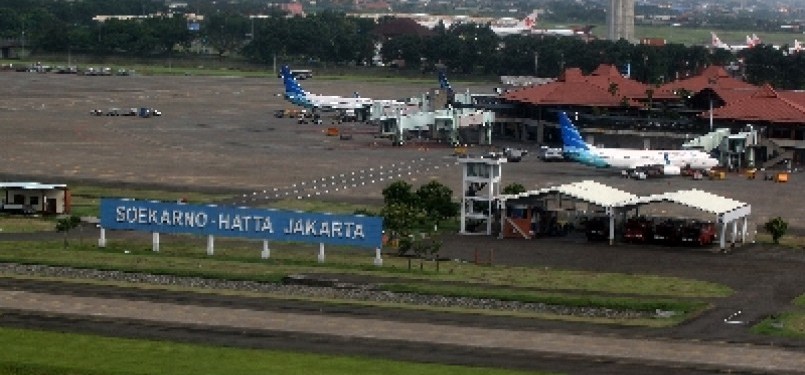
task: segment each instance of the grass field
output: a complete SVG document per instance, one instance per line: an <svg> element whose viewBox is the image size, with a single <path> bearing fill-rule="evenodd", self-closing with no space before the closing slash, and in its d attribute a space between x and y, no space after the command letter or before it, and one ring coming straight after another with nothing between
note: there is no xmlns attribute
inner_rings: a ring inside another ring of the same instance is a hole
<svg viewBox="0 0 805 375"><path fill-rule="evenodd" d="M0 347L4 348L0 356L0 373L11 375L120 375L149 374L239 375L258 374L325 374L329 375L370 373L394 375L459 374L533 374L535 373L485 368L405 362L358 357L305 354L275 351L226 348L166 342L102 337L96 336L0 328Z"/></svg>
<svg viewBox="0 0 805 375"><path fill-rule="evenodd" d="M54 230L56 224L54 220L43 219L39 217L25 217L13 215L0 215L0 233L27 233L45 231L50 231Z"/></svg>
<svg viewBox="0 0 805 375"><path fill-rule="evenodd" d="M638 41L644 38L656 38L665 39L667 43L683 44L689 46L709 46L711 42L711 32L715 32L723 42L730 44L743 45L747 35L757 34L763 42L781 46L787 44L792 47L795 38L802 40L804 35L790 32L760 32L750 29L729 31L706 28L673 27L669 25L644 25L637 23L635 27L635 36ZM607 28L606 24L594 24L591 33L601 40L606 38ZM550 23L540 22L538 28L568 28L579 25L570 25L563 23Z"/></svg>
<svg viewBox="0 0 805 375"><path fill-rule="evenodd" d="M652 326L675 325L709 306L707 299L728 296L732 291L723 285L693 280L659 276L573 271L524 267L484 266L451 261L441 262L438 271L435 262L413 260L413 267L408 268L409 259L386 254L383 267L374 267L372 256L367 251L330 248L326 263L317 263L317 246L294 244L272 244L272 257L267 260L260 259L258 242L237 240L218 240L216 255L209 257L204 251L204 239L178 236L170 240L164 239L160 253L151 252L150 241L133 239L111 241L106 249L97 249L94 238L72 239L67 250L59 240L36 242L0 242L0 261L7 262L86 268L235 280L252 280L275 283L292 274L344 274L371 278L373 283L386 290L474 298L489 298L576 307L581 306L625 310L653 312L657 309L676 312L671 319L608 319L507 311L488 311L460 308L435 308L423 305L411 306L353 300L323 300L312 297L285 295L262 295L263 298L304 299L320 302L479 314L507 315L599 323ZM174 290L165 286L150 286ZM227 290L225 294L239 294Z"/></svg>

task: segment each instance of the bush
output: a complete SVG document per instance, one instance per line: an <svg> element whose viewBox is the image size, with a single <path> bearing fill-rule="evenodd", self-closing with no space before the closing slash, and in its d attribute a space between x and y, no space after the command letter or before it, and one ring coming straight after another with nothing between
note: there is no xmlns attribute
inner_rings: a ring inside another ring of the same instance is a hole
<svg viewBox="0 0 805 375"><path fill-rule="evenodd" d="M764 228L771 234L774 244L779 244L779 239L787 232L788 223L784 221L781 217L777 217L772 219L765 223Z"/></svg>

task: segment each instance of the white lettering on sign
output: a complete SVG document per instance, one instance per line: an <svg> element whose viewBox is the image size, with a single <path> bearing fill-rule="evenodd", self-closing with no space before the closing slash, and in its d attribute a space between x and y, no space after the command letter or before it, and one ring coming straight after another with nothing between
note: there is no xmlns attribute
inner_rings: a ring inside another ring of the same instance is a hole
<svg viewBox="0 0 805 375"><path fill-rule="evenodd" d="M312 219L294 219L289 219L288 225L282 232L288 235L297 235L317 237L339 238L352 239L361 239L365 238L365 232L362 224L351 222L329 221L319 221Z"/></svg>
<svg viewBox="0 0 805 375"><path fill-rule="evenodd" d="M274 233L272 222L270 217L266 216L250 215L232 215L220 213L218 217L218 229L221 230L239 232L261 232Z"/></svg>
<svg viewBox="0 0 805 375"><path fill-rule="evenodd" d="M148 225L171 226L197 228L202 228L206 226L208 222L208 215L204 212L199 212L175 210L169 210L165 209L161 210L152 209L145 207L121 207L116 207L116 215L115 220L121 223L125 222L131 224Z"/></svg>
<svg viewBox="0 0 805 375"><path fill-rule="evenodd" d="M110 228L144 230L155 232L176 232L218 234L226 236L254 238L277 239L284 237L288 240L297 241L344 243L351 243L364 246L364 242L379 240L375 232L377 220L364 222L361 217L336 216L267 210L219 208L211 206L173 205L154 202L133 203L128 201L124 201L104 206L102 222ZM275 228L274 223L279 223Z"/></svg>

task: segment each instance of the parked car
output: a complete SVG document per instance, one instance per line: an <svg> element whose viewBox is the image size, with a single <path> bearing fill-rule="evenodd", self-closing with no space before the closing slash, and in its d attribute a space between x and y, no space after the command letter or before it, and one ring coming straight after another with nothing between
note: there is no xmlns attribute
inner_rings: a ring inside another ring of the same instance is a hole
<svg viewBox="0 0 805 375"><path fill-rule="evenodd" d="M653 242L669 245L675 245L680 243L681 234L681 230L684 225L684 220L669 218L659 222L654 226L653 237Z"/></svg>
<svg viewBox="0 0 805 375"><path fill-rule="evenodd" d="M716 239L716 229L714 224L710 222L691 220L682 227L680 233L680 243L687 245L693 245L704 246L712 244Z"/></svg>
<svg viewBox="0 0 805 375"><path fill-rule="evenodd" d="M654 228L654 224L651 219L644 217L634 217L628 219L624 224L624 231L623 238L625 242L644 243L653 240Z"/></svg>
<svg viewBox="0 0 805 375"><path fill-rule="evenodd" d="M540 151L540 153L538 157L544 161L548 162L555 161L564 161L565 159L562 148L552 148L543 146Z"/></svg>
<svg viewBox="0 0 805 375"><path fill-rule="evenodd" d="M585 231L588 241L598 241L607 240L609 237L609 221L608 217L602 216L592 217L587 220L585 224Z"/></svg>
<svg viewBox="0 0 805 375"><path fill-rule="evenodd" d="M527 151L521 149L515 148L508 148L508 147L504 149L504 156L506 156L508 162L517 162L521 161L523 156L528 153L527 152Z"/></svg>

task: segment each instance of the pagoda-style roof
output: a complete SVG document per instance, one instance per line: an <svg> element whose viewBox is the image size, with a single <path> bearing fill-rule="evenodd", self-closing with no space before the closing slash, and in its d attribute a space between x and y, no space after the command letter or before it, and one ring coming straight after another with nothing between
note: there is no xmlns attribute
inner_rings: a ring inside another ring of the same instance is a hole
<svg viewBox="0 0 805 375"><path fill-rule="evenodd" d="M590 74L585 76L580 68L568 68L555 81L545 84L512 91L504 95L505 100L542 105L568 105L610 107L626 105L637 106L639 101L648 101L650 94L652 99L676 98L673 94L663 93L639 82L623 77L614 66L603 64Z"/></svg>
<svg viewBox="0 0 805 375"><path fill-rule="evenodd" d="M769 85L764 85L751 94L738 99L714 110L713 115L715 119L746 121L765 121L771 123L805 123L805 92L793 91L776 91ZM710 116L707 112L700 116Z"/></svg>
<svg viewBox="0 0 805 375"><path fill-rule="evenodd" d="M659 90L668 93L673 93L681 89L685 90L692 93L697 93L707 88L716 90L733 89L741 90L758 88L756 86L735 78L730 75L723 66L709 66L698 75L668 83L660 86Z"/></svg>

